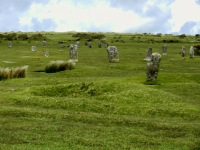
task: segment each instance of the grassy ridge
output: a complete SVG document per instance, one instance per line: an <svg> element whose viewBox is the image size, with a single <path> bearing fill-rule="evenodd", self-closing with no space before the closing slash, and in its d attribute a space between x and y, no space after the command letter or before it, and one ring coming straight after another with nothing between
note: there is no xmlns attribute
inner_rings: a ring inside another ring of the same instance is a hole
<svg viewBox="0 0 200 150"><path fill-rule="evenodd" d="M167 43L151 42L152 38L161 41L165 39L170 39L175 37L140 37L142 42L138 43L137 38L134 40L129 40L132 35L124 34L119 38L126 43L116 42L119 36L118 34L105 34L109 44L117 46L119 53L119 63L109 63L106 50L105 48L98 48L97 43L98 40L92 41L93 48L89 48L84 45L84 40L81 41L81 45L78 51L79 61L73 70L68 70L50 74L43 72L47 64L52 61L61 60L67 61L69 58L69 53L68 48L64 48L61 53L58 42L65 40L67 41L66 45L75 43L70 34L53 33L47 35L47 48L42 48L42 41L32 41L29 43L26 41L13 41L13 48L7 48L7 41L2 41L0 44L1 53L0 58L0 67L16 67L26 65L30 65L25 79L11 79L0 82L0 120L1 118L0 145L0 149L92 149L137 149L141 150L152 149L196 150L200 148L200 132L199 77L200 70L199 63L200 59L197 55L194 59L190 59L188 54L185 60L182 59L179 53L183 44L189 53L190 44L186 38L178 43L172 43L168 44L167 55L162 57L158 79L159 85L144 85L146 78L145 71L147 62L143 60L145 57L146 51L149 46L153 47L153 52L157 52L161 53L161 45ZM37 47L36 52L31 51L32 44ZM48 59L44 55L46 50L50 53ZM14 63L5 63L4 61L16 62Z"/></svg>

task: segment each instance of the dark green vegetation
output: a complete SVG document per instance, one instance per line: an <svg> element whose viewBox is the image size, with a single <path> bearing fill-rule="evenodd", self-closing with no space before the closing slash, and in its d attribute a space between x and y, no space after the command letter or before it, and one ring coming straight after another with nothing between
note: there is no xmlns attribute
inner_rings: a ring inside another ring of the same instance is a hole
<svg viewBox="0 0 200 150"><path fill-rule="evenodd" d="M76 37L72 37L74 33L43 33L47 42L46 48L42 48L42 42L43 38L36 40L32 39L22 40L17 39L12 41L12 48L7 48L7 40L2 39L0 45L0 67L8 67L8 68L28 65L29 67L25 78L8 79L0 82L0 149L7 150L15 150L36 149L45 150L49 149L90 150L114 150L118 149L149 150L196 150L200 149L200 78L200 57L196 56L192 59L189 58L189 47L196 44L194 40L195 36L188 36L181 38L177 36L168 35L156 36L158 35L127 34L105 33L105 40L111 45L117 46L119 53L119 63L109 63L105 46L99 49L97 44L98 40L92 40L92 48L88 48L84 44L87 39L81 39L78 51L79 61L73 70L68 70L50 74L43 71L49 62L59 60L69 61L69 50L67 46L75 43ZM167 55L162 56L158 78L158 82L152 85L145 83L146 77L145 71L147 62L144 60L147 48L151 46L154 52L162 53L161 46L166 43L168 47ZM180 53L182 46L185 46L187 51L186 59L182 60ZM59 42L64 40L66 47L61 49ZM32 53L31 49L32 44L37 47L37 51ZM49 51L49 57L44 57L45 51ZM26 33L29 38L36 33ZM165 43L171 40L179 42ZM15 63L4 63L9 62Z"/></svg>

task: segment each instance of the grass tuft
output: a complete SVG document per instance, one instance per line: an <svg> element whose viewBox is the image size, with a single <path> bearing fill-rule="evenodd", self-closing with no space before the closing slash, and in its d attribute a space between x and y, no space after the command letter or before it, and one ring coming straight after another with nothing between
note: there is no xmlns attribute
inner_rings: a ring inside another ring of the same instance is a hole
<svg viewBox="0 0 200 150"><path fill-rule="evenodd" d="M75 63L73 60L66 61L60 60L56 61L52 61L46 66L45 71L47 73L53 73L61 71L69 70L74 69Z"/></svg>
<svg viewBox="0 0 200 150"><path fill-rule="evenodd" d="M0 68L0 80L10 79L15 78L25 78L27 69L28 69L28 66L21 66L23 67L11 68L13 69L5 68Z"/></svg>

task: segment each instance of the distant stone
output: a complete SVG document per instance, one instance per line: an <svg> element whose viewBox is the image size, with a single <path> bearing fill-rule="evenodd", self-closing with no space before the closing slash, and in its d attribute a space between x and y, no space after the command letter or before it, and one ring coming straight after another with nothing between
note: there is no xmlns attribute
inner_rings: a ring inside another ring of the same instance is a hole
<svg viewBox="0 0 200 150"><path fill-rule="evenodd" d="M190 48L190 58L194 58L194 47L192 45Z"/></svg>
<svg viewBox="0 0 200 150"><path fill-rule="evenodd" d="M71 44L69 47L70 60L73 60L74 62L78 62L78 49L77 45L75 45Z"/></svg>
<svg viewBox="0 0 200 150"><path fill-rule="evenodd" d="M167 54L167 45L163 45L162 48L162 54L165 55Z"/></svg>
<svg viewBox="0 0 200 150"><path fill-rule="evenodd" d="M119 60L118 51L116 46L108 46L107 49L108 54L108 58L109 62L119 62Z"/></svg>
<svg viewBox="0 0 200 150"><path fill-rule="evenodd" d="M80 46L80 41L76 41L77 48L78 47Z"/></svg>
<svg viewBox="0 0 200 150"><path fill-rule="evenodd" d="M152 52L151 57L150 61L147 63L146 72L146 81L157 81L157 79L160 63L161 59L161 55L160 54L156 52L157 53L153 53Z"/></svg>
<svg viewBox="0 0 200 150"><path fill-rule="evenodd" d="M98 48L101 48L101 42L99 40L98 44Z"/></svg>
<svg viewBox="0 0 200 150"><path fill-rule="evenodd" d="M182 59L185 59L186 51L185 47L183 46L182 45L181 53Z"/></svg>
<svg viewBox="0 0 200 150"><path fill-rule="evenodd" d="M152 49L153 48L149 47L146 53L146 58L143 60L147 60L147 61L151 60L152 50Z"/></svg>
<svg viewBox="0 0 200 150"><path fill-rule="evenodd" d="M36 50L36 46L32 46L31 49L31 50L35 52Z"/></svg>
<svg viewBox="0 0 200 150"><path fill-rule="evenodd" d="M47 50L45 53L45 57L49 57L49 52Z"/></svg>
<svg viewBox="0 0 200 150"><path fill-rule="evenodd" d="M8 47L11 48L12 46L12 42L10 41L8 41Z"/></svg>
<svg viewBox="0 0 200 150"><path fill-rule="evenodd" d="M88 47L88 48L92 48L91 42L89 42L87 43Z"/></svg>
<svg viewBox="0 0 200 150"><path fill-rule="evenodd" d="M44 39L42 43L42 46L43 48L46 47L46 40Z"/></svg>

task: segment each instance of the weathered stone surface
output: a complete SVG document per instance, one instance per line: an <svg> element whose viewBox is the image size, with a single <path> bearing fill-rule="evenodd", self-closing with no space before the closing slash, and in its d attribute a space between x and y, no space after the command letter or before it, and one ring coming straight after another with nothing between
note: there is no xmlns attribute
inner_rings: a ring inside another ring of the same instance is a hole
<svg viewBox="0 0 200 150"><path fill-rule="evenodd" d="M190 48L190 58L194 58L194 47L192 45Z"/></svg>
<svg viewBox="0 0 200 150"><path fill-rule="evenodd" d="M74 62L78 62L78 49L77 45L70 44L72 45L69 46L70 60L73 60Z"/></svg>
<svg viewBox="0 0 200 150"><path fill-rule="evenodd" d="M36 46L32 46L31 49L32 51L36 51Z"/></svg>
<svg viewBox="0 0 200 150"><path fill-rule="evenodd" d="M107 49L108 54L108 58L109 62L118 62L119 60L118 51L116 46L108 46Z"/></svg>
<svg viewBox="0 0 200 150"><path fill-rule="evenodd" d="M151 57L150 61L147 63L146 72L146 81L156 81L157 79L159 68L161 59L161 55L160 54L156 52L157 53L153 53L152 52Z"/></svg>
<svg viewBox="0 0 200 150"><path fill-rule="evenodd" d="M167 45L163 45L162 48L162 54L165 55L167 54Z"/></svg>
<svg viewBox="0 0 200 150"><path fill-rule="evenodd" d="M183 45L182 48L181 53L182 59L185 59L186 51L185 47Z"/></svg>
<svg viewBox="0 0 200 150"><path fill-rule="evenodd" d="M151 60L152 50L152 49L153 48L149 47L146 53L146 58L143 60L147 60L147 61Z"/></svg>
<svg viewBox="0 0 200 150"><path fill-rule="evenodd" d="M12 46L12 42L10 41L8 41L8 47L11 48Z"/></svg>

